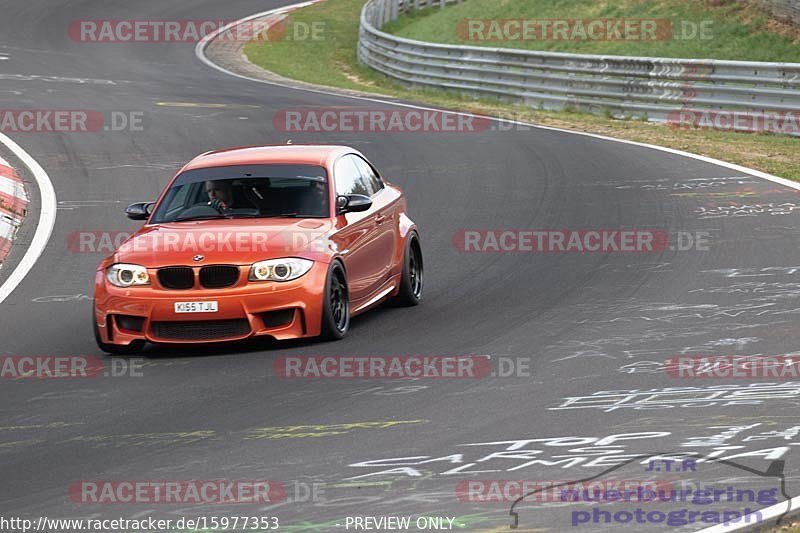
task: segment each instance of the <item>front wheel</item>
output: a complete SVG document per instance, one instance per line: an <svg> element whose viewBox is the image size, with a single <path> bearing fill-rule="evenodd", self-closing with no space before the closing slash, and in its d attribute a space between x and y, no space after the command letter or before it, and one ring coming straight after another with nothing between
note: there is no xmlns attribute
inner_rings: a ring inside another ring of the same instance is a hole
<svg viewBox="0 0 800 533"><path fill-rule="evenodd" d="M330 266L326 281L325 291L323 297L323 311L321 333L320 337L324 340L337 340L343 338L349 329L350 321L349 293L345 273L340 263L334 262Z"/></svg>
<svg viewBox="0 0 800 533"><path fill-rule="evenodd" d="M127 345L120 345L105 343L101 340L101 337L96 319L93 315L92 319L95 339L98 346L104 352L114 355L131 355L141 352L145 345L145 341L141 340L136 340Z"/></svg>
<svg viewBox="0 0 800 533"><path fill-rule="evenodd" d="M418 305L421 299L423 291L423 261L421 248L418 237L416 233L412 233L407 240L404 252L402 273L400 283L400 288L398 293L394 298L392 303L399 306L413 306Z"/></svg>

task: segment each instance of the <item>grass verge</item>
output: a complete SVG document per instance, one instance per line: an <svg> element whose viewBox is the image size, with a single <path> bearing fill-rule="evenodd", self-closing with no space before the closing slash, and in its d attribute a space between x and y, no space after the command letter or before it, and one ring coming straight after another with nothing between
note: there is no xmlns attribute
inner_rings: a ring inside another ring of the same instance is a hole
<svg viewBox="0 0 800 533"><path fill-rule="evenodd" d="M404 16L384 27L386 31L406 38L443 43L509 47L526 49L576 53L765 61L800 62L800 30L770 18L761 11L753 0L470 0L446 9L422 10L411 16ZM632 21L630 37L621 39L604 39L605 29L588 24L595 19ZM522 33L498 21L503 19L521 19L538 22L529 27L528 38L524 39ZM546 19L561 24L558 31L542 24ZM485 22L474 24L471 32L466 20ZM565 23L578 18L584 22Z"/></svg>
<svg viewBox="0 0 800 533"><path fill-rule="evenodd" d="M704 129L675 129L665 125L571 112L552 112L489 100L478 100L442 90L416 90L403 87L357 62L356 51L360 10L366 0L328 0L291 13L288 27L295 23L309 26L315 24L324 28L321 39L251 42L245 48L245 53L251 62L277 74L302 81L339 88L367 91L444 108L509 117L538 124L604 135L673 148L724 160L800 182L800 139L767 134L746 134ZM507 4L509 0L497 3Z"/></svg>

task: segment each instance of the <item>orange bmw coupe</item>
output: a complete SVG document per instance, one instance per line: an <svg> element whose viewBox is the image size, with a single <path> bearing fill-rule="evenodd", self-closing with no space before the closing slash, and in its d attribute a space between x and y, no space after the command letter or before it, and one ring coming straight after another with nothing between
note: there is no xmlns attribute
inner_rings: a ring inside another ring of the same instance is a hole
<svg viewBox="0 0 800 533"><path fill-rule="evenodd" d="M202 154L185 165L170 182L156 202L131 204L126 210L127 217L147 222L98 267L95 277L93 328L99 348L109 353L136 353L147 343L201 343L236 340L259 335L282 339L313 337L340 339L349 331L350 318L388 299L400 305L418 305L423 291L423 262L419 232L406 211L406 202L401 189L385 181L364 156L350 147L285 145L228 149Z"/></svg>

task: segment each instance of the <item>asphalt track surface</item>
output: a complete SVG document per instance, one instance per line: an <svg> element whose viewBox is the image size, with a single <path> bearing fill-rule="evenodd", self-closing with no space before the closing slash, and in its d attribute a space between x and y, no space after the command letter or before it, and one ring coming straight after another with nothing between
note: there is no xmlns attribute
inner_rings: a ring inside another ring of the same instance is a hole
<svg viewBox="0 0 800 533"><path fill-rule="evenodd" d="M68 241L74 231L127 231L137 227L121 213L127 203L155 198L175 169L196 154L218 147L295 141L350 144L363 152L408 195L411 215L421 229L426 262L426 294L422 306L408 309L379 308L354 320L350 335L340 343L272 343L263 341L191 350L150 348L141 357L115 360L141 365L140 376L48 380L4 379L0 385L0 508L5 517L278 516L285 531L337 531L347 516L453 516L466 530L504 530L511 522L510 503L462 502L455 492L459 480L574 480L602 474L613 462L585 466L599 456L687 451L726 457L736 453L787 447L737 461L765 471L765 456L784 458L787 493L800 493L794 433L770 434L796 426L800 384L746 394L740 389L770 380L680 380L664 372L660 363L676 355L788 354L795 351L800 293L796 190L712 164L649 149L555 131L537 129L467 133L354 133L287 135L272 127L275 111L312 106L387 106L244 81L210 69L194 58L194 43L99 44L71 42L66 29L75 19L235 19L281 5L271 1L183 2L79 0L67 3L30 0L0 3L1 109L83 109L144 112L144 132L10 134L49 172L59 201L57 224L47 247L28 276L0 307L3 355L94 355L114 364L95 347L90 326L92 275L103 254L70 252ZM272 361L286 355L476 355L529 359L529 376L458 380L289 380L273 376ZM607 229L640 228L710 233L710 250L650 253L461 253L453 247L453 234L462 229ZM314 502L285 501L274 505L91 505L72 501L68 488L78 480L190 480L278 480L288 485L324 483L324 497ZM723 463L708 463L670 479L735 487L777 486L778 482ZM604 401L564 410L566 398L590 396L597 391L733 386L723 394L684 390L680 401L643 393L613 409ZM569 531L572 507L519 503L520 526ZM526 455L486 457L511 446L463 444L583 436L582 440L525 442ZM605 478L644 479L643 464L625 465ZM34 209L11 259L19 258L38 218ZM697 530L701 527L640 524L634 530ZM381 465L352 466L366 460L420 457ZM225 107L177 107L163 102L214 103ZM616 530L620 524L586 524L584 530ZM397 463L416 469L382 473ZM449 469L475 462L463 472L446 474ZM556 456L585 457L568 465ZM700 447L700 436L718 438ZM544 462L513 469L538 457Z"/></svg>

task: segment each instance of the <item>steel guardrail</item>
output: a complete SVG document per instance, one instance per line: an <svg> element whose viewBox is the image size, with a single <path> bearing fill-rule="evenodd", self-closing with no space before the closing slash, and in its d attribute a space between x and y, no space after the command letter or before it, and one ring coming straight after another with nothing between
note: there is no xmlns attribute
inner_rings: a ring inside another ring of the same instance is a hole
<svg viewBox="0 0 800 533"><path fill-rule="evenodd" d="M361 12L358 47L359 61L402 84L414 86L442 88L479 97L493 97L545 109L571 109L658 121L680 122L682 112L705 113L714 118L727 114L731 129L751 129L754 120L780 120L800 114L800 63L787 63L594 55L522 50L506 48L431 43L394 36L381 30L385 24L408 11L448 5L462 0L368 0ZM792 125L796 128L799 121L796 117Z"/></svg>

